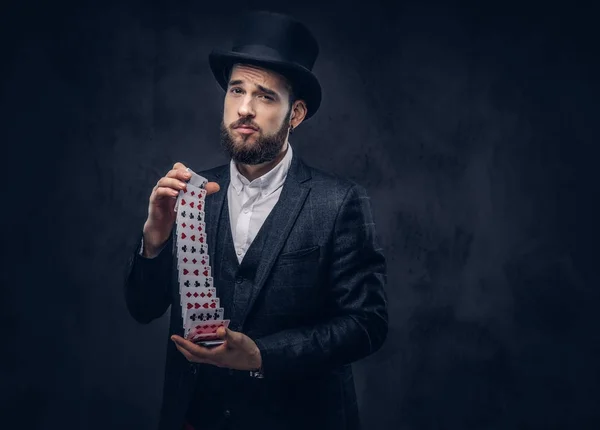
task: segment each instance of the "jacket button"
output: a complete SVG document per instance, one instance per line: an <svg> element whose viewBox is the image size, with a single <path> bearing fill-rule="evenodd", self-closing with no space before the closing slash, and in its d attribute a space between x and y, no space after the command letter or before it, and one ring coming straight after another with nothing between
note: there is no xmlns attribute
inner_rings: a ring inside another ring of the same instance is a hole
<svg viewBox="0 0 600 430"><path fill-rule="evenodd" d="M229 410L225 410L224 412L224 416L226 417L230 417L231 414Z"/></svg>
<svg viewBox="0 0 600 430"><path fill-rule="evenodd" d="M236 279L236 283L239 284L241 284L243 281L243 277L237 277Z"/></svg>
<svg viewBox="0 0 600 430"><path fill-rule="evenodd" d="M194 363L190 363L189 367L192 374L196 374L197 370L196 365Z"/></svg>

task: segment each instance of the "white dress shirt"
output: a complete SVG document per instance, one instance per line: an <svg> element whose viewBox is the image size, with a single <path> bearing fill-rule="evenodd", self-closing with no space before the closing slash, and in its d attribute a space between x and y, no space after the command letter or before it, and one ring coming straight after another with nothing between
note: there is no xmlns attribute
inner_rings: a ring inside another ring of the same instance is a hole
<svg viewBox="0 0 600 430"><path fill-rule="evenodd" d="M250 182L250 181L239 172L234 161L230 160L230 183L227 192L231 230L238 262L241 262L253 240L278 200L292 160L293 153L290 143L284 157L277 165L268 172Z"/></svg>
<svg viewBox="0 0 600 430"><path fill-rule="evenodd" d="M293 153L291 145L288 141L288 148L284 157L277 165L268 172L250 182L247 178L240 173L234 161L230 159L230 182L227 193L231 231L238 262L241 262L253 240L278 200L292 160ZM143 256L143 237L139 253Z"/></svg>

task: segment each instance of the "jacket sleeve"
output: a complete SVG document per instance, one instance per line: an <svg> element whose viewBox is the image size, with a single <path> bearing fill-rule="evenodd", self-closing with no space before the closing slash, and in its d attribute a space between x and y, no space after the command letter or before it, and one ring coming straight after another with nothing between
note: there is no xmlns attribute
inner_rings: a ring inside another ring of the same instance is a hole
<svg viewBox="0 0 600 430"><path fill-rule="evenodd" d="M131 255L126 269L125 280L125 299L128 311L136 321L144 324L162 316L171 303L170 286L171 282L172 254L172 234L158 255L153 258L147 258L141 255L141 251L143 244L143 233L134 251Z"/></svg>
<svg viewBox="0 0 600 430"><path fill-rule="evenodd" d="M330 271L328 276L329 286L329 311L323 321L315 325L281 331L255 340L262 357L262 372L265 378L295 378L304 374L348 364L363 358L377 351L383 344L388 332L387 296L384 287L387 281L386 262L382 249L378 246L369 198L364 188L355 184L347 192L339 210L333 230Z"/></svg>

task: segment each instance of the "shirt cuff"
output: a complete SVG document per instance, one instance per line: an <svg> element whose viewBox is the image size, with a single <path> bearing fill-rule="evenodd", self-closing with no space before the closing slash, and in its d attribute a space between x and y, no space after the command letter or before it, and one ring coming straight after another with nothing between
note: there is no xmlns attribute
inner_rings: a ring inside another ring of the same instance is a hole
<svg viewBox="0 0 600 430"><path fill-rule="evenodd" d="M144 242L143 237L142 235L141 242L139 253L140 256L147 259L153 259L159 256L163 249L165 248L166 244L166 243L161 247L156 255L152 257L147 257L143 255L144 247Z"/></svg>

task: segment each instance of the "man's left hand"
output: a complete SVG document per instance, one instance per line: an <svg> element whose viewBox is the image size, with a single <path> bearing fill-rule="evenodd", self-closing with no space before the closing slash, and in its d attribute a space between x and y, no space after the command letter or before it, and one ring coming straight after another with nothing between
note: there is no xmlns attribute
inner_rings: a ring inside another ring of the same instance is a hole
<svg viewBox="0 0 600 430"><path fill-rule="evenodd" d="M262 363L260 352L256 344L251 338L240 332L236 332L224 327L219 327L216 334L226 342L216 347L207 348L187 340L177 335L171 336L171 339L175 344L177 348L190 362L211 364L220 367L239 370L255 370L261 367Z"/></svg>

